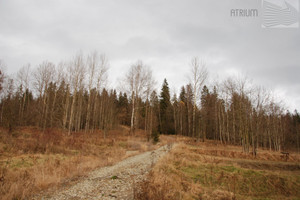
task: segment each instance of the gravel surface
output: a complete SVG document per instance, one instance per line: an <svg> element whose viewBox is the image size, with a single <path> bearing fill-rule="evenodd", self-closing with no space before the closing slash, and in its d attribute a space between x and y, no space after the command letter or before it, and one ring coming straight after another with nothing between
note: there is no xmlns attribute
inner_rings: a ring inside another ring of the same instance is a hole
<svg viewBox="0 0 300 200"><path fill-rule="evenodd" d="M171 146L163 146L156 150L147 152L131 157L116 164L112 166L97 169L89 174L87 178L84 179L72 186L68 188L64 188L63 190L59 190L50 195L37 198L40 199L52 199L59 200L70 199L74 200L81 199L89 199L94 200L99 199L103 200L118 199L122 199L126 200L133 199L134 193L134 185L141 181L145 179L148 173L155 162L166 153L170 150Z"/></svg>

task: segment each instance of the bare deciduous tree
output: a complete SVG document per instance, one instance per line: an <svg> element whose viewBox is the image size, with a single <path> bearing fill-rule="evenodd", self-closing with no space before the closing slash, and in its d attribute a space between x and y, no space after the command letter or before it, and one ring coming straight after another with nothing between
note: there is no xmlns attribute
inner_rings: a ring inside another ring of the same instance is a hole
<svg viewBox="0 0 300 200"><path fill-rule="evenodd" d="M192 121L193 125L192 130L192 137L195 137L195 132L196 122L195 118L196 114L197 103L200 97L200 92L202 87L208 76L208 71L207 71L205 62L203 60L199 60L199 58L195 57L193 58L192 59L190 64L191 68L191 75L190 80L193 91L193 115Z"/></svg>
<svg viewBox="0 0 300 200"><path fill-rule="evenodd" d="M154 89L156 83L152 75L152 71L149 69L147 69L146 73L146 77L145 94L145 132L146 132L148 136L148 140L149 140L152 132L152 129L153 107L151 107L150 100L150 96Z"/></svg>
<svg viewBox="0 0 300 200"><path fill-rule="evenodd" d="M45 61L41 64L40 64L36 70L33 75L34 77L34 85L37 91L38 97L39 95L39 100L40 124L41 126L43 123L43 129L45 129L46 123L46 119L48 111L48 107L47 100L48 96L47 95L47 90L49 85L53 80L54 75L55 71L55 66L52 62Z"/></svg>
<svg viewBox="0 0 300 200"><path fill-rule="evenodd" d="M76 119L74 119L75 114L75 110L77 101L77 95L82 89L85 76L85 66L83 58L83 56L81 53L77 54L73 60L73 62L71 62L69 67L70 75L70 84L72 96L72 101L70 113L69 126L69 135L73 129L74 121L79 121ZM77 110L77 112L82 112L79 110Z"/></svg>
<svg viewBox="0 0 300 200"><path fill-rule="evenodd" d="M2 100L5 95L3 91L3 89L5 81L5 75L4 71L5 69L5 65L1 59L0 61L0 101ZM0 120L1 124L3 120L3 112L4 108L4 104L2 101L2 106L1 111Z"/></svg>
<svg viewBox="0 0 300 200"><path fill-rule="evenodd" d="M93 98L92 95L92 89L95 88L97 92L101 92L98 90L100 90L102 86L105 82L107 77L108 63L106 56L104 54L100 55L99 56L98 52L95 51L89 55L87 59L88 71L88 88L89 96L87 106L87 115L86 119L85 128L86 131L90 129L90 125L91 111L93 109L95 113L96 111L95 107L92 109L91 106L93 100L94 105L95 105L96 101L96 96L95 94Z"/></svg>
<svg viewBox="0 0 300 200"><path fill-rule="evenodd" d="M25 65L18 71L17 76L18 86L21 87L22 91L20 91L24 94L22 100L22 101L20 105L19 116L20 124L23 124L22 121L24 113L25 106L25 102L27 98L28 93L30 85L30 72L31 74L30 67L31 67L30 64L26 64L28 65ZM24 125L26 125L25 123Z"/></svg>
<svg viewBox="0 0 300 200"><path fill-rule="evenodd" d="M126 85L128 86L128 92L131 93L132 109L131 114L131 118L130 133L133 134L135 129L136 120L136 115L138 107L138 103L137 101L139 97L142 97L147 87L147 82L149 82L149 78L147 77L152 77L151 73L153 73L151 71L146 69L146 67L143 63L142 61L137 61L136 63L131 66L125 78Z"/></svg>

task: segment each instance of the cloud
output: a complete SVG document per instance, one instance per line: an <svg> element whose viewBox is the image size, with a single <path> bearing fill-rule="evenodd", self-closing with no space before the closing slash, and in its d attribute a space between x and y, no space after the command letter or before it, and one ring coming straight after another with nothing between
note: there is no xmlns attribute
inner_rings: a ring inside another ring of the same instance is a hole
<svg viewBox="0 0 300 200"><path fill-rule="evenodd" d="M117 0L86 0L45 1L33 0L11 0L0 2L0 58L7 63L9 72L15 72L23 65L29 62L34 66L47 59L56 63L62 60L68 60L79 50L88 53L94 50L105 53L111 61L111 75L110 79L114 82L123 76L132 63L139 59L143 60L145 64L151 66L160 86L163 78L167 78L171 87L179 87L187 82L186 76L189 71L189 61L194 56L198 56L206 60L211 76L221 78L236 73L246 74L256 82L276 90L284 91L288 100L300 110L299 90L300 80L297 76L300 68L300 29L261 29L261 16L250 18L230 17L230 9L250 9L257 8L261 14L261 0L247 0L243 1L233 0L220 1L214 0L186 0L159 0L147 1L131 0L127 1Z"/></svg>

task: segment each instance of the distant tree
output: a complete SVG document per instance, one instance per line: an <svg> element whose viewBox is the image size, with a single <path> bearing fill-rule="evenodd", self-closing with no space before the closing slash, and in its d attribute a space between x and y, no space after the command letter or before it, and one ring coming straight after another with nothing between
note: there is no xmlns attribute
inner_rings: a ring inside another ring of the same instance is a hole
<svg viewBox="0 0 300 200"><path fill-rule="evenodd" d="M145 90L144 95L145 93L144 104L146 104L142 107L144 107L144 129L146 133L148 139L149 141L149 136L151 135L153 128L153 106L151 106L151 96L154 90L154 89L156 82L153 77L152 75L152 71L150 71L148 70L146 78L146 83Z"/></svg>
<svg viewBox="0 0 300 200"><path fill-rule="evenodd" d="M179 122L178 113L179 107L179 103L177 99L176 93L175 92L172 98L172 103L171 101L172 105L173 112L174 126L174 130L175 134L178 134L178 127L179 123L177 122Z"/></svg>
<svg viewBox="0 0 300 200"><path fill-rule="evenodd" d="M147 69L145 65L144 65L142 61L137 61L136 63L132 65L127 73L125 78L125 82L128 87L128 92L131 93L131 106L132 104L131 114L130 133L133 134L135 130L136 125L138 124L137 121L137 117L138 111L139 105L138 107L139 100L145 92L147 89L147 85L149 81L149 77L153 76L149 74L152 74L151 70Z"/></svg>
<svg viewBox="0 0 300 200"><path fill-rule="evenodd" d="M201 93L201 127L202 125L201 130L202 134L202 139L204 142L209 131L210 117L210 93L206 85L204 85L202 90Z"/></svg>
<svg viewBox="0 0 300 200"><path fill-rule="evenodd" d="M179 121L180 133L181 135L185 135L187 134L186 131L187 130L186 125L186 108L187 110L186 105L187 101L186 100L186 96L185 87L183 86L182 85L181 90L179 97L179 111L178 109L179 115Z"/></svg>
<svg viewBox="0 0 300 200"><path fill-rule="evenodd" d="M93 53L86 57L81 54L76 55L72 61L59 63L57 67L50 62L46 61L42 63L34 69L30 71L30 64L26 65L20 69L16 76L9 76L4 73L4 63L0 60L0 126L6 128L11 132L18 126L37 126L43 129L48 128L64 128L71 132L84 130L88 132L98 129L106 136L109 130L120 124L129 126L132 134L136 128L144 129L146 138L156 143L159 139L159 133L178 134L197 138L218 140L222 143L241 145L244 152L256 154L257 148L266 148L277 151L300 148L300 119L298 111L292 113L285 111L284 106L273 97L270 92L260 87L255 87L245 78L228 78L220 84L217 83L210 89L201 81L206 73L199 73L202 64L196 57L191 61L192 71L191 82L187 85L182 87L179 94L174 94L171 100L168 82L164 80L159 96L155 90L155 82L150 70L140 61L132 65L125 78L126 91L121 91L118 96L115 89L107 89L106 85L108 60L104 55Z"/></svg>
<svg viewBox="0 0 300 200"><path fill-rule="evenodd" d="M5 76L4 72L5 64L4 65L3 61L0 60L0 94L1 94L3 87L4 80Z"/></svg>
<svg viewBox="0 0 300 200"><path fill-rule="evenodd" d="M69 68L70 74L69 79L71 90L72 97L72 101L70 110L69 125L68 129L70 134L73 129L77 130L78 128L78 124L74 123L75 122L79 123L80 122L78 118L80 115L82 110L81 109L81 99L80 97L83 91L83 86L85 75L85 65L83 55L79 52L74 58L72 62L70 63Z"/></svg>
<svg viewBox="0 0 300 200"><path fill-rule="evenodd" d="M87 110L85 126L85 130L86 132L90 129L92 110L93 109L91 105L95 103L95 95L92 95L92 89L95 88L97 89L95 90L99 90L100 88L104 83L107 77L108 63L106 56L104 54L100 55L95 51L89 55L87 59L88 73L87 72L88 78L88 93Z"/></svg>
<svg viewBox="0 0 300 200"><path fill-rule="evenodd" d="M39 65L34 72L33 76L34 78L34 85L38 95L38 99L39 103L38 105L39 117L39 126L43 128L43 130L45 130L47 121L47 117L49 110L49 103L50 105L49 98L48 90L49 84L53 81L55 70L55 66L52 62L45 61Z"/></svg>
<svg viewBox="0 0 300 200"><path fill-rule="evenodd" d="M28 100L27 95L29 93L25 92L28 91L30 86L31 81L30 78L30 64L26 64L28 65L24 65L18 72L17 75L17 79L18 85L16 86L20 87L21 91L19 92L21 92L23 96L22 101L20 101L20 110L19 115L20 125L27 125L23 123L23 118L25 110L25 101Z"/></svg>
<svg viewBox="0 0 300 200"><path fill-rule="evenodd" d="M172 105L170 99L170 93L168 83L166 79L164 79L160 95L160 124L159 129L160 133L171 134L175 134L174 127L174 122L172 109Z"/></svg>
<svg viewBox="0 0 300 200"><path fill-rule="evenodd" d="M129 112L129 104L127 96L127 94L125 93L120 92L119 95L117 106L118 113L118 117L120 124L125 125L130 125Z"/></svg>
<svg viewBox="0 0 300 200"><path fill-rule="evenodd" d="M3 84L4 78L3 73L0 69L0 92L1 92L3 88Z"/></svg>
<svg viewBox="0 0 300 200"><path fill-rule="evenodd" d="M3 116L2 125L7 128L8 128L9 132L11 132L15 129L18 124L18 100L14 94L14 84L13 79L9 78L8 77L7 84L7 93L6 97L2 100L2 104L6 106L4 106L2 107L3 111Z"/></svg>
<svg viewBox="0 0 300 200"><path fill-rule="evenodd" d="M196 128L196 115L197 103L200 97L200 91L203 85L207 78L208 74L208 72L206 68L206 65L203 60L199 60L199 58L195 57L193 58L192 59L190 64L191 66L191 75L190 80L191 78L191 83L193 94L193 105L192 124L192 137L194 137L196 136L195 132Z"/></svg>
<svg viewBox="0 0 300 200"><path fill-rule="evenodd" d="M186 109L187 115L186 113L187 123L187 135L191 137L193 137L192 131L193 123L192 119L193 115L193 101L194 97L193 96L193 92L191 84L187 84L189 85L186 85L186 98L185 96L186 102Z"/></svg>
<svg viewBox="0 0 300 200"><path fill-rule="evenodd" d="M150 96L150 107L149 114L149 125L147 133L147 137L148 141L152 138L154 143L158 141L159 139L159 135L158 131L159 121L160 112L159 107L159 100L156 92L154 91L153 90Z"/></svg>
<svg viewBox="0 0 300 200"><path fill-rule="evenodd" d="M300 115L297 110L295 110L293 116L293 121L295 129L294 133L296 134L296 144L298 153L299 153L300 147L299 143L300 144L299 138L300 140Z"/></svg>

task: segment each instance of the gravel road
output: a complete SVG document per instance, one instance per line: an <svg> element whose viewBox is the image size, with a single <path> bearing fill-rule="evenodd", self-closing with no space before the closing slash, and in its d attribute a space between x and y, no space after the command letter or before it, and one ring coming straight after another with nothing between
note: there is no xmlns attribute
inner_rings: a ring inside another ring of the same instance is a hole
<svg viewBox="0 0 300 200"><path fill-rule="evenodd" d="M146 178L146 176L155 162L166 153L170 150L171 147L166 145L167 146L163 146L156 150L143 153L126 159L112 166L97 169L89 174L88 177L72 186L59 191L54 192L54 194L49 195L37 198L40 199L62 200L69 199L75 200L80 199L84 199L99 200L122 199L126 200L133 199L134 191L134 185Z"/></svg>

